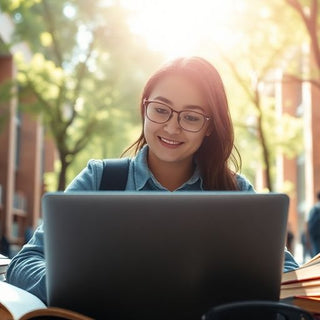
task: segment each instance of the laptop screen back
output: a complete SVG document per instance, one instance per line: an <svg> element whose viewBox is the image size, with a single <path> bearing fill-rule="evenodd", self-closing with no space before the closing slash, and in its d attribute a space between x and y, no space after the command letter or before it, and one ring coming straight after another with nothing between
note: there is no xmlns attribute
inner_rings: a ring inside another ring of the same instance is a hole
<svg viewBox="0 0 320 320"><path fill-rule="evenodd" d="M49 305L67 308L100 319L198 319L214 305L232 301L256 299L271 300L279 299L286 231L288 204L288 197L283 194L260 194L237 192L178 192L174 193L150 192L89 192L83 193L56 193L46 194L43 199L45 238L45 251L47 263L47 285Z"/></svg>

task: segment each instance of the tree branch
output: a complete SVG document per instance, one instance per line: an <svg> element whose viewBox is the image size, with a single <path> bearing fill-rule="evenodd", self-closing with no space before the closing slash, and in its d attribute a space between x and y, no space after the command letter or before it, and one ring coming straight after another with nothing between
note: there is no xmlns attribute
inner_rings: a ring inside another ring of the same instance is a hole
<svg viewBox="0 0 320 320"><path fill-rule="evenodd" d="M287 80L280 80L280 82L285 82L283 83L290 82L300 82L300 83L304 82L308 82L320 89L320 80L310 79L304 79L300 77L293 75L286 74L286 76Z"/></svg>
<svg viewBox="0 0 320 320"><path fill-rule="evenodd" d="M93 128L96 126L97 121L94 119L92 119L87 125L82 135L75 144L73 150L69 150L68 154L73 156L80 152L86 145L91 136Z"/></svg>
<svg viewBox="0 0 320 320"><path fill-rule="evenodd" d="M225 62L227 62L228 65L234 76L239 83L242 88L247 95L251 101L255 101L255 98L251 91L248 87L249 86L245 85L243 78L240 75L240 74L235 65L220 49L219 52Z"/></svg>
<svg viewBox="0 0 320 320"><path fill-rule="evenodd" d="M51 10L49 4L46 0L42 0L43 7L44 13L44 20L47 22L48 30L51 35L53 43L53 47L54 53L56 57L58 66L62 67L63 60L62 55L62 51L59 44L58 40L56 36L56 31L55 33L56 28L53 16L52 17Z"/></svg>
<svg viewBox="0 0 320 320"><path fill-rule="evenodd" d="M309 8L310 10L310 15L305 14L305 13L301 4L298 0L286 0L286 1L292 8L298 12L302 19L308 32L311 41L311 45L313 52L314 59L318 69L320 70L320 51L318 35L318 28L317 24L318 12L319 5L318 4L318 0L312 0L312 2Z"/></svg>
<svg viewBox="0 0 320 320"><path fill-rule="evenodd" d="M79 66L76 77L77 81L74 91L73 96L73 101L71 102L72 110L72 114L69 120L67 121L66 126L68 126L72 124L77 115L76 106L77 100L79 97L82 88L83 80L84 80L87 69L87 64L93 52L94 44L94 34L93 37L89 47L87 51L85 60L81 63L79 63Z"/></svg>
<svg viewBox="0 0 320 320"><path fill-rule="evenodd" d="M287 3L297 11L303 20L306 25L308 24L306 20L307 17L306 16L303 10L303 8L301 4L298 0L286 0Z"/></svg>
<svg viewBox="0 0 320 320"><path fill-rule="evenodd" d="M27 79L27 87L29 87L39 102L45 106L45 112L46 112L50 113L53 118L52 107L48 101L44 98L42 96L37 90L35 85L33 83L31 79L29 78L28 73L29 72L26 72L24 73Z"/></svg>

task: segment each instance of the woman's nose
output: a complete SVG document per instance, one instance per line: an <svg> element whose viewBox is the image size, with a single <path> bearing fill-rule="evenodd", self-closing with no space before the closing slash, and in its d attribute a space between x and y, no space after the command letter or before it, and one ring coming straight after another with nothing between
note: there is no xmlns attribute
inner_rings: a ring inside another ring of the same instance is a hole
<svg viewBox="0 0 320 320"><path fill-rule="evenodd" d="M165 124L164 128L168 133L172 134L176 134L181 132L181 128L179 124L178 119L179 115L175 113L173 113L171 118Z"/></svg>

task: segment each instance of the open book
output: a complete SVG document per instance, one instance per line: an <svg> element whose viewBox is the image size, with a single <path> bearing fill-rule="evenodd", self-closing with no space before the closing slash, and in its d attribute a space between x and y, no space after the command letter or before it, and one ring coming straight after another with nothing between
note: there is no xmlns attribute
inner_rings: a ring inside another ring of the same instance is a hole
<svg viewBox="0 0 320 320"><path fill-rule="evenodd" d="M0 280L0 319L13 320L23 320L40 319L37 317L50 317L50 319L57 319L80 320L93 320L93 319L70 310L62 309L63 308L48 307L38 298L34 295L24 290L14 286Z"/></svg>
<svg viewBox="0 0 320 320"><path fill-rule="evenodd" d="M314 314L320 315L320 253L314 257L304 264L297 269L286 273L283 273L281 286L280 297L282 300L298 306Z"/></svg>

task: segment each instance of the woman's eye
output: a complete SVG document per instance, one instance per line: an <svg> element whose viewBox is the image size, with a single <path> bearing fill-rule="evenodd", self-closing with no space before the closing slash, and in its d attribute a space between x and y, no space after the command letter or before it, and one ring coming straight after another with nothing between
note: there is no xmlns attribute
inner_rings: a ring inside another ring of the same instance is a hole
<svg viewBox="0 0 320 320"><path fill-rule="evenodd" d="M185 116L184 114L184 118L183 116L184 120L185 120L189 122L195 122L200 120L200 116L192 114L186 114Z"/></svg>
<svg viewBox="0 0 320 320"><path fill-rule="evenodd" d="M167 114L169 111L165 108L160 107L156 107L155 109L157 113L163 114Z"/></svg>

